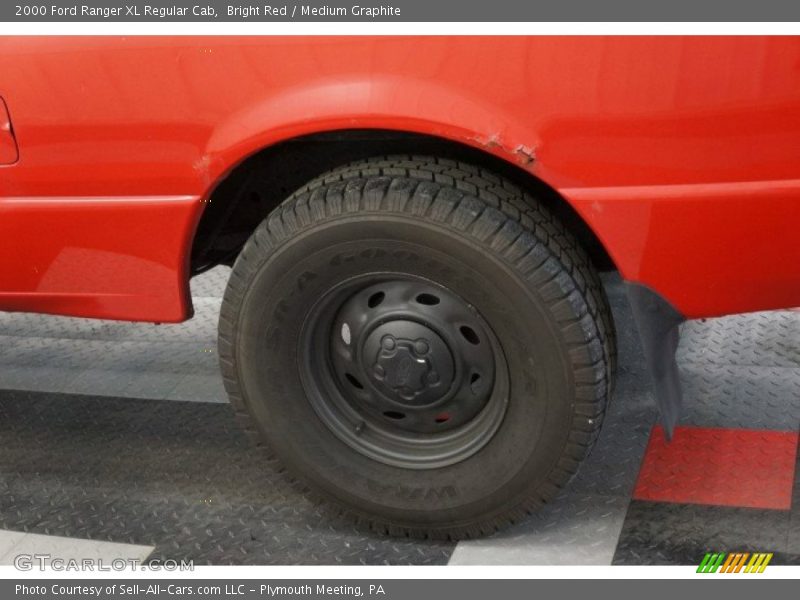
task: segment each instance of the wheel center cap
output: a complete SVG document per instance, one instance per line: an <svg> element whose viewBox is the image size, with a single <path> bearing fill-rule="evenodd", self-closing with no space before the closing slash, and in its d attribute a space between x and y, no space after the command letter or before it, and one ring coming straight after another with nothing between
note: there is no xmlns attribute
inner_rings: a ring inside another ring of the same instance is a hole
<svg viewBox="0 0 800 600"><path fill-rule="evenodd" d="M454 362L449 349L443 340L431 329L413 321L394 320L377 327L366 339L364 350L365 371L370 374L374 386L388 398L403 405L422 406L436 402L448 392L454 379Z"/></svg>
<svg viewBox="0 0 800 600"><path fill-rule="evenodd" d="M421 338L417 340L397 339L388 333L381 341L381 350L378 355L373 370L373 374L376 379L384 382L403 397L407 399L411 399L427 388L430 383L436 383L439 377L426 355L429 351L429 341Z"/></svg>

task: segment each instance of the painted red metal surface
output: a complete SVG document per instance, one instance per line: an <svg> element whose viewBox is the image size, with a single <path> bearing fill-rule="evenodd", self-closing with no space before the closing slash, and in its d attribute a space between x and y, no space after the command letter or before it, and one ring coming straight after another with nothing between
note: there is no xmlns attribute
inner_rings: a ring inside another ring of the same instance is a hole
<svg viewBox="0 0 800 600"><path fill-rule="evenodd" d="M0 37L0 94L9 104L20 155L14 166L0 166L0 308L134 319L176 320L187 316L187 264L194 228L211 189L240 161L257 150L294 136L343 128L382 128L438 135L483 149L539 176L571 202L603 242L625 278L653 287L690 318L800 305L800 133L800 38L792 37L267 37L131 37ZM96 262L78 250L105 251L138 261L139 269L116 268L114 261ZM88 216L85 198L107 197L103 226ZM38 228L37 205L49 229ZM178 206L169 197L191 198Z"/></svg>
<svg viewBox="0 0 800 600"><path fill-rule="evenodd" d="M4 281L0 304L4 310L34 311L78 316L173 322L184 320L192 312L186 281L185 249L190 243L197 216L197 198L192 196L149 197L71 197L66 201L62 199L27 197L0 199L0 243L3 271L14 275L12 290Z"/></svg>
<svg viewBox="0 0 800 600"><path fill-rule="evenodd" d="M798 439L797 432L764 431L735 429L677 427L671 442L667 442L662 428L657 426L653 429L634 492L634 499L677 503L715 505L786 510L791 509Z"/></svg>
<svg viewBox="0 0 800 600"><path fill-rule="evenodd" d="M12 164L18 159L18 150L11 126L10 117L4 101L0 97L0 163L5 165Z"/></svg>

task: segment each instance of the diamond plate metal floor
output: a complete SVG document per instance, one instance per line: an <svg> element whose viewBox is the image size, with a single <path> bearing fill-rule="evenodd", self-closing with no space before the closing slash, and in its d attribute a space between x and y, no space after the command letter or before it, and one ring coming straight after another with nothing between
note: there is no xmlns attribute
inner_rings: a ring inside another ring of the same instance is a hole
<svg viewBox="0 0 800 600"><path fill-rule="evenodd" d="M253 459L252 447L236 427L231 409L224 404L162 401L48 393L4 391L0 393L0 473L0 529L156 546L151 558L193 559L197 564L441 564L447 561L453 544L409 542L365 535L328 521L317 508L296 493L271 466Z"/></svg>
<svg viewBox="0 0 800 600"><path fill-rule="evenodd" d="M445 564L607 564L648 560L635 554L650 541L663 561L678 560L675 553L657 550L682 529L654 531L640 525L648 512L637 500L629 512L631 497L656 413L628 307L617 279L606 279L620 338L620 366L617 390L596 448L569 488L540 514L510 530L486 539L457 545L393 540L363 534L327 521L320 512L284 484L272 466L251 461L253 454L234 424L218 374L216 347L216 318L228 269L218 268L192 281L196 318L182 325L160 326L0 313L0 529L156 547L152 557L193 559L199 564ZM684 425L796 431L800 425L800 312L783 311L685 324L678 357L686 395ZM642 539L622 553L617 546L623 528ZM780 521L799 533L796 519Z"/></svg>
<svg viewBox="0 0 800 600"><path fill-rule="evenodd" d="M191 284L196 315L187 322L176 325L156 325L24 314L0 313L0 388L115 396L228 403L219 373L216 340L218 313L229 269L221 267L194 279Z"/></svg>

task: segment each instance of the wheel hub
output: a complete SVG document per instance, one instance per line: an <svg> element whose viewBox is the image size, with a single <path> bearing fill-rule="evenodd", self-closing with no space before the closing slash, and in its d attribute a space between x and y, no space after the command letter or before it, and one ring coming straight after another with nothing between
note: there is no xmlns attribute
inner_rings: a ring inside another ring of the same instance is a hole
<svg viewBox="0 0 800 600"><path fill-rule="evenodd" d="M371 375L371 379L377 390L389 400L410 407L424 406L437 402L450 390L454 376L454 365L452 355L446 343L431 329L413 321L397 319L376 327L365 341L363 354L364 370Z"/></svg>

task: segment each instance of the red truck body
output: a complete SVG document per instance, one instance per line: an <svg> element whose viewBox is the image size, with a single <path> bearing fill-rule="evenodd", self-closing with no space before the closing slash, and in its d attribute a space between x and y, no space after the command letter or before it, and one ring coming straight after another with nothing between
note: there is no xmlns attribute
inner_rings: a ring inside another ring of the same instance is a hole
<svg viewBox="0 0 800 600"><path fill-rule="evenodd" d="M625 280L649 286L688 318L800 306L800 38L791 37L243 37L8 37L0 39L0 94L8 109L11 127L0 128L0 232L0 309L172 323L190 317L189 258L196 227L213 190L237 164L261 149L305 134L350 129L382 129L434 135L490 153L541 179L574 208L603 245Z"/></svg>

